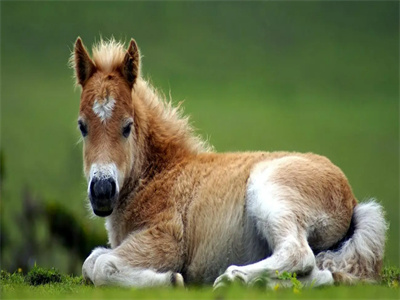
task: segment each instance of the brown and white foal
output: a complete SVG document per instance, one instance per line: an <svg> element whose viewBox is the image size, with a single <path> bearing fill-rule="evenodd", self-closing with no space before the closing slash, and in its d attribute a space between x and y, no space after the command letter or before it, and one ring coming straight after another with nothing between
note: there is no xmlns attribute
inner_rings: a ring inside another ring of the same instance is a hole
<svg viewBox="0 0 400 300"><path fill-rule="evenodd" d="M83 277L97 285L114 285L144 287L189 283L214 283L217 287L227 280L239 279L250 284L258 277L267 274L271 285L279 281L276 271L296 272L303 283L317 285L376 279L380 271L384 252L386 226L382 207L373 200L358 204L344 174L326 158L313 154L277 152L215 153L193 133L186 118L181 117L179 111L159 96L156 92L140 75L140 55L135 41L131 40L127 50L115 40L103 41L94 46L92 59L78 37L72 57L77 82L82 88L78 125L83 137L84 172L88 182L88 195L94 214L105 218L111 248L96 248L83 264Z"/></svg>

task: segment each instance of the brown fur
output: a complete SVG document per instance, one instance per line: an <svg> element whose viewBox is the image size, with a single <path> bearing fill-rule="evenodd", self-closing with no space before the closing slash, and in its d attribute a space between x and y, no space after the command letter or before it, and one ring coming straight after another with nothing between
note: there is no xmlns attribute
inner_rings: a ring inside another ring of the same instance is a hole
<svg viewBox="0 0 400 300"><path fill-rule="evenodd" d="M91 76L84 80L77 70L78 83L83 87L80 108L80 117L87 122L89 133L84 142L84 168L87 175L91 164L97 161L114 162L125 178L115 210L108 220L109 241L116 254L124 259L132 267L148 268L162 272L171 271L183 273L188 282L204 282L219 275L219 270L210 271L209 261L224 261L220 268L227 268L231 263L246 264L265 258L271 251L266 244L264 251L243 256L246 239L244 230L228 234L234 224L242 224L244 229L247 225L246 204L246 188L251 174L269 168L274 170L269 181L301 195L290 203L299 225L299 232L308 231L308 244L316 251L327 249L343 237L348 229L353 210L357 203L344 174L326 158L311 153L267 152L217 154L210 151L210 147L194 135L186 119L181 117L178 110L165 101L140 77L139 52L131 49L137 47L133 41L126 54L122 50L122 46L114 41L108 43L102 42L94 51L93 61L89 61L82 44L78 41L79 51L75 53L75 61L87 60ZM94 101L104 99L111 97L117 101L111 119L103 123L92 111ZM134 122L131 137L126 141L120 136L122 121L130 116ZM310 211L313 216L325 212L328 221L317 218L310 219ZM133 67L133 88L126 71L128 67ZM334 278L338 281L347 281L346 276L337 273Z"/></svg>

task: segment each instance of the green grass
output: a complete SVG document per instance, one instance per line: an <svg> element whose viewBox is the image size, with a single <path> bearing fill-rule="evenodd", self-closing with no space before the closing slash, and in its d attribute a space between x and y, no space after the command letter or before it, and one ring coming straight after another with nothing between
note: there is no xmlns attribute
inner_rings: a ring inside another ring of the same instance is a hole
<svg viewBox="0 0 400 300"><path fill-rule="evenodd" d="M395 2L250 2L126 2L97 2L1 1L1 147L4 164L4 175L1 182L1 231L3 240L1 254L2 269L14 270L20 266L16 262L16 255L25 248L26 233L20 230L23 207L23 191L27 186L38 202L57 203L76 216L89 232L101 232L106 238L102 220L89 220L85 207L86 187L82 174L81 144L77 144L79 136L76 126L80 91L73 88L72 71L66 66L73 43L79 34L88 46L99 37L136 38L143 55L143 74L166 94L170 92L175 103L185 99L183 106L201 135L212 143L218 151L274 150L309 151L325 155L345 171L359 201L374 196L385 206L390 224L385 264L399 266L399 145L398 34L399 4ZM28 259L46 267L58 267L63 273L72 269L78 275L83 261L72 256L49 232L45 222L41 222L33 232L42 248Z"/></svg>
<svg viewBox="0 0 400 300"><path fill-rule="evenodd" d="M53 269L44 269L36 266L25 276L20 272L11 274L4 271L1 272L1 295L3 299L62 299L118 299L122 298L145 299L267 299L279 299L283 298L304 299L318 299L322 298L331 299L335 298L346 299L375 299L379 298L390 299L396 299L399 294L399 288L400 270L395 268L383 269L383 281L379 284L374 285L340 286L324 287L311 289L303 287L296 283L295 276L284 274L279 278L293 281L295 287L285 289L278 287L270 290L260 285L256 287L245 287L237 283L233 283L227 287L213 291L211 287L169 288L136 289L132 288L104 287L96 288L83 282L82 277L76 277L64 275Z"/></svg>

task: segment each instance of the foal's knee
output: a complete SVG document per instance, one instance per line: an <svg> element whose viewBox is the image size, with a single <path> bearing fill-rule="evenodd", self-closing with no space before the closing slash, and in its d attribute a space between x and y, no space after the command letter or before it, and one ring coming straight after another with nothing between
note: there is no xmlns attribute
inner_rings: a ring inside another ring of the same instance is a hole
<svg viewBox="0 0 400 300"><path fill-rule="evenodd" d="M97 259L94 266L93 273L93 282L95 286L109 285L113 285L112 279L112 275L118 272L118 258L110 254L101 254Z"/></svg>
<svg viewBox="0 0 400 300"><path fill-rule="evenodd" d="M308 246L307 248L302 251L302 255L300 258L299 273L300 271L304 274L308 274L316 267L315 258L315 257L312 251Z"/></svg>
<svg viewBox="0 0 400 300"><path fill-rule="evenodd" d="M306 246L301 247L293 245L290 245L290 248L286 247L280 250L278 254L274 257L282 262L278 263L280 267L278 271L286 271L296 273L301 276L309 274L316 266L315 257L310 247Z"/></svg>
<svg viewBox="0 0 400 300"><path fill-rule="evenodd" d="M299 275L306 275L310 273L316 266L315 261L315 257L311 249L306 248L304 249L298 249L299 253L296 253L295 256L294 267L292 272L296 272Z"/></svg>
<svg viewBox="0 0 400 300"><path fill-rule="evenodd" d="M94 249L90 255L85 261L82 267L82 275L84 279L85 280L93 283L94 270L95 264L99 256L110 252L111 250L112 249L103 248L99 247L99 248Z"/></svg>

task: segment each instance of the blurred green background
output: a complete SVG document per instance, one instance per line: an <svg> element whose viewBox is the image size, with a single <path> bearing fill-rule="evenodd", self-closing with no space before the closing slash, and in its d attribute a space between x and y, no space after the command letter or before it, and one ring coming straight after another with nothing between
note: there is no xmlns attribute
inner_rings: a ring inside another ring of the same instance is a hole
<svg viewBox="0 0 400 300"><path fill-rule="evenodd" d="M385 264L399 264L399 2L122 2L22 2L7 2L1 1L1 267L12 271L19 267L28 268L35 262L43 266L53 266L65 271L79 273L83 257L89 254L91 247L107 243L102 219L90 219L86 204L86 184L82 174L81 146L76 123L79 101L79 90L73 88L72 71L66 65L75 40L80 35L88 48L102 36L106 38L112 36L127 41L132 37L136 39L143 55L142 74L167 95L171 94L175 104L185 99L184 106L198 132L220 151L268 150L310 151L327 156L346 173L359 200L375 197L385 206L390 224Z"/></svg>

